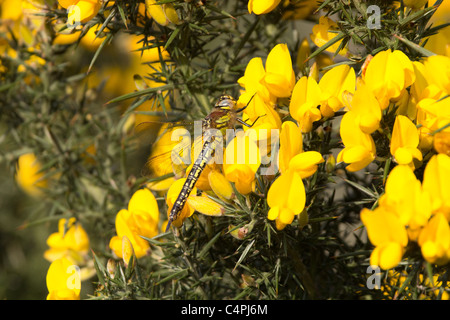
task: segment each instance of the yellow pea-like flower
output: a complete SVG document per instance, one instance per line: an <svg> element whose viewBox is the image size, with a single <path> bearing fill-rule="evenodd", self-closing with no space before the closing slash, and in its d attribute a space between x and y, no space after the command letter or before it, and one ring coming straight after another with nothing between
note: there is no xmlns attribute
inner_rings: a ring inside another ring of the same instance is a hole
<svg viewBox="0 0 450 320"><path fill-rule="evenodd" d="M343 161L349 164L346 168L349 171L353 172L361 170L371 163L375 159L376 153L375 145L371 136L360 131L356 123L356 115L351 112L347 112L342 118L340 126L340 135L345 146L345 148L338 153L337 160L339 162Z"/></svg>
<svg viewBox="0 0 450 320"><path fill-rule="evenodd" d="M148 243L143 237L151 238L157 235L158 231L159 212L156 200L152 193L147 189L140 189L133 194L128 205L128 209L123 209L118 212L115 223L117 235L111 238L109 245L117 256L123 258L123 237L126 236L133 247L136 258L140 258L148 254L150 247Z"/></svg>
<svg viewBox="0 0 450 320"><path fill-rule="evenodd" d="M250 193L253 191L254 185L255 175L261 164L261 157L255 137L248 135L244 135L241 130L232 141L227 146L224 153L224 158L223 171L226 178L230 181L234 183L238 192L245 195Z"/></svg>
<svg viewBox="0 0 450 320"><path fill-rule="evenodd" d="M302 133L300 127L295 123L291 121L285 121L282 125L280 136L279 161L279 171L282 173L287 171L290 162L292 158L303 151L303 144Z"/></svg>
<svg viewBox="0 0 450 320"><path fill-rule="evenodd" d="M270 12L276 8L281 1L282 0L249 0L248 5L248 9L249 13L254 13L257 15L265 14Z"/></svg>
<svg viewBox="0 0 450 320"><path fill-rule="evenodd" d="M319 152L313 151L306 151L308 152L303 152L296 155L290 160L289 165L289 170L294 170L299 174L302 179L309 177L314 174L317 170L319 164L325 161L322 156Z"/></svg>
<svg viewBox="0 0 450 320"><path fill-rule="evenodd" d="M426 75L429 83L436 85L439 89L446 93L447 95L450 94L450 57L445 56L441 55L435 55L429 57L423 62L424 64Z"/></svg>
<svg viewBox="0 0 450 320"><path fill-rule="evenodd" d="M332 39L337 36L337 34L329 31L335 31L339 29L336 23L331 19L322 15L319 19L319 24L313 26L312 33L310 36L311 40L319 47L323 46L325 44ZM326 51L334 53L339 47L342 41L338 41L326 49ZM344 48L339 51L339 55L346 55L348 49L344 47Z"/></svg>
<svg viewBox="0 0 450 320"><path fill-rule="evenodd" d="M438 213L433 216L420 234L418 242L421 248L422 255L428 262L439 265L443 265L450 261L450 229L448 221L442 213Z"/></svg>
<svg viewBox="0 0 450 320"><path fill-rule="evenodd" d="M87 22L96 16L102 5L102 2L98 0L58 0L59 4L66 9L70 9L68 13L68 17L69 21L74 22L79 22L83 23Z"/></svg>
<svg viewBox="0 0 450 320"><path fill-rule="evenodd" d="M276 228L279 230L283 229L286 225L291 224L294 219L294 217L302 212L305 206L306 200L306 195L303 182L301 177L295 170L288 170L287 172L283 173L274 181L269 190L267 197L267 202L270 208L268 215L268 220L277 220Z"/></svg>
<svg viewBox="0 0 450 320"><path fill-rule="evenodd" d="M441 85L433 80L436 78L428 73L436 71L432 69L434 69L434 63L427 63L428 71L423 62L415 61L413 63L414 72L416 76L416 80L411 86L411 96L415 99L416 103L424 99L428 98L437 100L444 96L445 94ZM437 61L432 59L428 61L436 62ZM436 80L440 79L438 76Z"/></svg>
<svg viewBox="0 0 450 320"><path fill-rule="evenodd" d="M41 170L41 166L35 155L32 153L28 153L20 156L17 163L15 179L17 183L25 192L34 197L38 197L43 195L43 189L47 188L48 184L48 180L44 178L44 174Z"/></svg>
<svg viewBox="0 0 450 320"><path fill-rule="evenodd" d="M448 155L446 156L450 156L450 132L446 131L441 131L443 132L439 132L434 135L433 144L434 148L438 153L442 153Z"/></svg>
<svg viewBox="0 0 450 320"><path fill-rule="evenodd" d="M363 79L369 90L371 90L380 103L381 108L384 110L389 106L390 101L399 98L403 92L404 89L413 84L415 80L415 76L413 64L405 54L398 50L386 50L376 54L369 62Z"/></svg>
<svg viewBox="0 0 450 320"><path fill-rule="evenodd" d="M227 201L231 200L234 196L234 192L232 187L230 183L222 173L217 170L210 170L212 171L208 174L208 178L209 184L216 195L221 199L225 201Z"/></svg>
<svg viewBox="0 0 450 320"><path fill-rule="evenodd" d="M410 119L405 116L399 115L396 118L393 129L391 142L390 147L391 154L394 156L396 162L400 164L408 165L414 167L413 159L422 160L422 155L421 151L417 148L419 144L419 134L417 129Z"/></svg>
<svg viewBox="0 0 450 320"><path fill-rule="evenodd" d="M291 115L299 124L303 133L310 132L312 129L312 123L321 119L321 113L318 107L320 105L321 89L315 80L311 77L304 76L296 83L292 93L289 109Z"/></svg>
<svg viewBox="0 0 450 320"><path fill-rule="evenodd" d="M65 256L74 262L81 263L85 259L82 257L88 253L90 245L89 237L81 224L77 223L75 218L61 219L58 222L58 232L52 233L47 239L47 244L50 248L44 252L44 257L49 261L54 261Z"/></svg>
<svg viewBox="0 0 450 320"><path fill-rule="evenodd" d="M350 99L346 104L347 104L349 111L347 112L352 112L355 116L355 122L359 127L362 132L366 134L370 134L377 130L382 117L382 113L380 105L378 101L371 91L362 83L361 83Z"/></svg>
<svg viewBox="0 0 450 320"><path fill-rule="evenodd" d="M296 155L290 160L288 169L277 178L270 187L267 197L267 202L270 208L268 215L268 220L275 220L277 229L280 230L286 227L286 225L291 224L295 216L300 214L304 210L306 201L306 195L302 179L310 176L316 172L317 168L317 164L324 161L320 153L312 151L301 153ZM304 219L307 213L304 213Z"/></svg>
<svg viewBox="0 0 450 320"><path fill-rule="evenodd" d="M450 221L450 197L448 196L450 193L450 157L444 154L439 154L433 156L429 161L424 172L423 184L423 189L431 195L431 205L433 212L442 212L448 221Z"/></svg>
<svg viewBox="0 0 450 320"><path fill-rule="evenodd" d="M244 74L245 75L238 79L238 84L246 90L242 93L238 101L238 105L247 105L251 98L257 93L264 101L269 102L274 102L276 99L276 97L270 93L264 82L264 78L266 73L261 57L255 57L250 60L245 70Z"/></svg>
<svg viewBox="0 0 450 320"><path fill-rule="evenodd" d="M161 4L163 5L157 4L157 0L146 0L145 3L148 14L160 25L165 26L171 23L178 24L180 21L177 13L174 7L171 3Z"/></svg>
<svg viewBox="0 0 450 320"><path fill-rule="evenodd" d="M46 281L48 291L47 300L80 300L81 282L78 268L73 262L68 259L63 257L52 262L47 272Z"/></svg>
<svg viewBox="0 0 450 320"><path fill-rule="evenodd" d="M264 81L267 88L274 96L281 98L290 96L295 84L295 74L293 70L292 60L288 48L286 44L277 44L270 52L266 60Z"/></svg>
<svg viewBox="0 0 450 320"><path fill-rule="evenodd" d="M361 219L367 229L369 239L375 247L371 255L370 260L370 265L376 265L385 270L395 267L401 260L406 246L408 242L408 236L405 228L399 219L399 218L387 211L383 207L379 207L373 211L365 208L361 211Z"/></svg>
<svg viewBox="0 0 450 320"><path fill-rule="evenodd" d="M266 130L267 136L266 138L270 138L271 129L280 129L282 123L279 115L274 108L272 102L266 100L257 93L248 104L244 104L248 106L243 113L243 120L247 123L251 125L251 129L244 126L244 132L250 129L255 132L258 134L261 129Z"/></svg>
<svg viewBox="0 0 450 320"><path fill-rule="evenodd" d="M425 98L420 101L417 105L418 111L417 119L419 123L424 126L431 131L443 130L446 132L450 132L450 128L443 128L450 123L450 99L448 98L439 99L439 100L429 98Z"/></svg>
<svg viewBox="0 0 450 320"><path fill-rule="evenodd" d="M340 65L342 66L334 67L323 75L319 82L319 86L321 90L321 104L320 111L324 117L330 117L334 115L334 113L344 107L344 101L343 96L344 92L349 93L355 92L356 80L355 70L347 65Z"/></svg>
<svg viewBox="0 0 450 320"><path fill-rule="evenodd" d="M224 212L224 207L206 195L201 195L203 196L190 196L188 200L190 206L196 211L202 214L210 216L222 216Z"/></svg>
<svg viewBox="0 0 450 320"><path fill-rule="evenodd" d="M410 239L416 241L421 230L427 223L431 215L431 198L428 192L423 190L421 183L416 177L410 167L405 165L398 165L390 173L386 181L385 194L379 198L379 204L385 208L388 212L397 216L402 224L407 228L408 235Z"/></svg>

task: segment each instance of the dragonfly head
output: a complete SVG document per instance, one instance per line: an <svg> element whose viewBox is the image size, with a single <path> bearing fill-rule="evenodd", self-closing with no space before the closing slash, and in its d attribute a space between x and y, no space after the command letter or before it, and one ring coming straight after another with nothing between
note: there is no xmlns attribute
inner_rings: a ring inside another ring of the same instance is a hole
<svg viewBox="0 0 450 320"><path fill-rule="evenodd" d="M225 111L229 111L234 110L236 103L236 101L232 96L228 95L222 95L219 99L215 106L215 108L218 108Z"/></svg>

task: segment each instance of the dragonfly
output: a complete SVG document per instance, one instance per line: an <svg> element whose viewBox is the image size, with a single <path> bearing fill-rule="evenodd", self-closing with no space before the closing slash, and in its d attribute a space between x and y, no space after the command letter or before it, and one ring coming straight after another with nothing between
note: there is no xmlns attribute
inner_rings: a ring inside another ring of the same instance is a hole
<svg viewBox="0 0 450 320"><path fill-rule="evenodd" d="M182 188L175 201L170 211L167 226L165 232L168 232L173 221L175 221L179 216L186 203L186 201L203 171L212 158L217 145L223 142L215 135L207 135L210 129L217 130L225 137L227 129L234 129L238 123L251 128L258 119L258 118L250 125L238 117L238 114L246 109L251 100L243 108L237 108L237 102L231 95L222 95L217 101L212 110L206 117L201 120L201 127L203 142L201 150L195 160Z"/></svg>

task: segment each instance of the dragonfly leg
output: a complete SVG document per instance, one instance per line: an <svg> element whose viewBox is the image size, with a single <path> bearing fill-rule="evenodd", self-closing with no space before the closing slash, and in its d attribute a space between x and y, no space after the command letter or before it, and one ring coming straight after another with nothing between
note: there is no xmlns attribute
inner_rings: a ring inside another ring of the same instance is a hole
<svg viewBox="0 0 450 320"><path fill-rule="evenodd" d="M255 92L250 99L247 104L248 105L246 105L242 108L235 111L235 113L239 113L246 109L247 107L250 103L254 97L257 93Z"/></svg>
<svg viewBox="0 0 450 320"><path fill-rule="evenodd" d="M253 126L257 121L260 118L266 115L260 115L262 116L258 116L252 124L249 124L243 121L242 119L238 118L237 121L243 125L246 125L244 126L251 128L249 127L253 127Z"/></svg>

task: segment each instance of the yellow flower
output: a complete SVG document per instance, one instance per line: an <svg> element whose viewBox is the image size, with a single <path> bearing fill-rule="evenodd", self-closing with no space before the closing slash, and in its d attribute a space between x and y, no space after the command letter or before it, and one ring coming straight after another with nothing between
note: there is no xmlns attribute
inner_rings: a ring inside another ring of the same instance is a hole
<svg viewBox="0 0 450 320"><path fill-rule="evenodd" d="M267 88L273 95L280 98L283 97L289 97L295 84L295 77L291 57L288 48L286 44L277 44L270 52L267 57L265 68L265 72L264 81Z"/></svg>
<svg viewBox="0 0 450 320"><path fill-rule="evenodd" d="M430 84L434 84L441 90L447 94L450 94L450 57L439 55L429 56L423 63L424 64L427 80Z"/></svg>
<svg viewBox="0 0 450 320"><path fill-rule="evenodd" d="M434 53L440 55L444 55L450 58L450 28L445 27L441 29L434 35L426 39L426 43L424 47ZM437 9L433 14L428 24L430 25L432 24L435 26L441 25L447 23L450 16L450 7L448 1L444 1L440 3Z"/></svg>
<svg viewBox="0 0 450 320"><path fill-rule="evenodd" d="M171 161L172 152L179 142L180 141L172 141L172 134L174 133L175 127L167 129L167 125L163 125L158 132L158 138L152 146L152 149L147 166L150 172L152 178L161 177L170 174L177 174L184 169L184 165L178 165ZM160 181L151 182L147 184L148 188L155 191L161 191L168 190L175 180L174 176ZM182 153L179 157L183 157Z"/></svg>
<svg viewBox="0 0 450 320"><path fill-rule="evenodd" d="M432 59L427 62L426 67L424 63L417 61L413 61L414 72L416 76L416 80L411 86L411 95L415 98L415 102L417 103L426 98L434 99L436 100L441 98L445 96L444 88L440 82L440 77L435 77L434 75L430 75L430 73L436 72L438 73L443 71L438 71L434 70L436 63L439 59Z"/></svg>
<svg viewBox="0 0 450 320"><path fill-rule="evenodd" d="M280 136L279 161L279 171L282 173L288 170L289 163L292 158L303 151L303 145L302 134L300 128L294 122L290 121L285 121L282 125Z"/></svg>
<svg viewBox="0 0 450 320"><path fill-rule="evenodd" d="M295 85L292 95L289 107L290 113L291 115L299 124L303 133L310 132L312 129L312 123L321 119L321 114L318 108L320 104L321 90L316 81L311 77L303 76Z"/></svg>
<svg viewBox="0 0 450 320"><path fill-rule="evenodd" d="M189 205L196 211L204 215L217 217L218 216L222 216L224 212L224 207L209 197L205 194L200 195L202 196L197 196L193 195L189 197L188 202L189 200Z"/></svg>
<svg viewBox="0 0 450 320"><path fill-rule="evenodd" d="M247 105L247 107L243 113L243 119L247 124L253 125L250 129L257 131L260 129L264 129L268 130L269 134L271 129L281 129L281 121L280 117L274 108L274 104L270 101L268 102L263 99L260 94L255 94L249 103L243 105ZM244 126L244 130L248 130L248 128ZM241 101L241 98L238 100Z"/></svg>
<svg viewBox="0 0 450 320"><path fill-rule="evenodd" d="M320 153L313 151L296 154L290 161L287 171L283 172L273 183L270 187L267 197L267 202L270 208L268 215L268 220L276 220L276 229L281 230L287 225L291 224L295 216L300 214L304 209L306 201L306 195L302 179L306 178L315 173L318 164L324 161Z"/></svg>
<svg viewBox="0 0 450 320"><path fill-rule="evenodd" d="M281 1L282 0L249 0L248 5L248 9L249 13L254 13L257 15L265 14L275 9Z"/></svg>
<svg viewBox="0 0 450 320"><path fill-rule="evenodd" d="M416 177L410 167L403 165L398 165L390 173L386 181L385 194L379 200L379 205L385 208L386 211L396 215L400 221L407 229L408 235L410 239L416 241L421 230L427 223L431 215L431 203L430 194L423 190L421 183Z"/></svg>
<svg viewBox="0 0 450 320"><path fill-rule="evenodd" d="M75 23L79 22L83 23L87 22L96 16L102 5L102 2L99 0L58 0L59 4L64 8L69 10L68 14L68 18L69 22Z"/></svg>
<svg viewBox="0 0 450 320"><path fill-rule="evenodd" d="M12 20L16 21L20 19L22 16L22 1L24 0L4 0L0 3L1 5L1 18L5 20Z"/></svg>
<svg viewBox="0 0 450 320"><path fill-rule="evenodd" d="M409 118L405 116L399 115L396 118L393 129L390 147L391 154L394 156L396 162L400 164L408 165L414 168L413 158L422 161L422 154L418 148L419 142L419 135L416 127Z"/></svg>
<svg viewBox="0 0 450 320"><path fill-rule="evenodd" d="M264 82L264 78L266 73L261 57L255 57L250 60L244 72L244 76L239 79L238 83L241 87L245 88L245 92L243 92L239 98L238 104L243 105L247 105L248 102L253 96L256 92L265 102L275 101L276 97L272 95L266 86Z"/></svg>
<svg viewBox="0 0 450 320"><path fill-rule="evenodd" d="M406 230L398 217L392 214L380 206L373 211L365 208L361 211L361 219L367 230L369 239L375 248L372 252L370 259L370 264L386 270L397 266L401 260L406 246L408 242L408 236Z"/></svg>
<svg viewBox="0 0 450 320"><path fill-rule="evenodd" d="M190 195L187 197L186 202L184 206L176 219L172 221L172 225L178 228L181 227L185 219L191 216L196 211L205 215L214 216L221 216L223 213L223 208L222 206L205 195L197 196L197 189L195 186L191 191ZM175 181L170 187L167 193L166 197L166 201L168 208L167 213L169 217L171 210L177 199L182 189L185 182L186 182L186 178L182 178Z"/></svg>
<svg viewBox="0 0 450 320"><path fill-rule="evenodd" d="M86 232L80 224L76 223L76 219L73 217L68 220L63 218L58 221L58 232L52 234L48 237L47 242L49 249L44 252L44 257L49 261L54 261L60 258L65 257L74 261L72 262L82 263L89 250L89 238Z"/></svg>
<svg viewBox="0 0 450 320"><path fill-rule="evenodd" d="M274 108L274 102L266 101L258 93L252 97L251 102L243 104L248 106L244 111L242 117L243 121L252 126L249 128L245 126L243 127L245 132L250 132L256 135L261 158L263 158L269 155L271 150L273 140L279 138L271 135L275 132L277 135L282 123L279 115ZM242 94L238 102L242 100Z"/></svg>
<svg viewBox="0 0 450 320"><path fill-rule="evenodd" d="M48 184L48 180L44 178L44 173L40 172L41 166L36 157L33 153L28 153L20 156L17 163L15 179L18 184L25 192L34 197L38 197L43 195L42 189L47 188Z"/></svg>
<svg viewBox="0 0 450 320"><path fill-rule="evenodd" d="M60 45L67 45L75 43L79 38L81 34L81 30L68 32L59 32L55 29L56 35L54 39L53 44Z"/></svg>
<svg viewBox="0 0 450 320"><path fill-rule="evenodd" d="M35 26L38 27L43 22L41 17L34 17L33 15L39 10L44 7L44 1L40 0L4 0L0 1L1 15L1 19L18 21L24 19L24 18L29 19L34 23L36 23Z"/></svg>
<svg viewBox="0 0 450 320"><path fill-rule="evenodd" d="M159 212L156 200L152 193L147 189L140 189L134 193L129 202L128 206L128 210L123 209L118 212L115 223L117 235L111 238L109 245L110 247L118 257L123 257L122 247L123 237L126 236L130 241L135 252L136 258L140 258L146 255L150 249L148 242L141 237L151 238L157 235L158 231Z"/></svg>
<svg viewBox="0 0 450 320"><path fill-rule="evenodd" d="M379 102L378 101L370 90L362 83L360 83L357 89L354 93L353 96L349 96L348 106L349 112L353 113L355 117L355 122L358 126L361 131L366 134L371 134L379 128L379 124L382 117L382 114Z"/></svg>
<svg viewBox="0 0 450 320"><path fill-rule="evenodd" d="M444 214L448 221L450 221L450 196L449 198L450 190L450 157L444 154L439 154L433 156L429 161L425 169L423 181L423 189L429 193L431 197L431 205L433 212L440 212Z"/></svg>
<svg viewBox="0 0 450 320"><path fill-rule="evenodd" d="M306 195L302 179L298 173L293 170L288 170L280 175L273 183L270 188L267 197L267 202L270 208L268 215L268 220L276 220L276 226L278 230L282 230L286 225L291 224L295 216L301 213L305 207L306 199Z"/></svg>
<svg viewBox="0 0 450 320"><path fill-rule="evenodd" d="M217 170L210 170L212 171L208 174L208 178L209 184L216 195L221 199L225 201L229 201L230 200L235 196L234 193L233 189L230 183L222 173Z"/></svg>
<svg viewBox="0 0 450 320"><path fill-rule="evenodd" d="M180 21L177 13L172 3L168 3L159 5L156 0L146 0L145 3L146 9L149 15L159 24L163 26L167 26L170 23L178 24Z"/></svg>
<svg viewBox="0 0 450 320"><path fill-rule="evenodd" d="M325 161L322 156L319 152L313 151L306 151L308 152L303 152L296 155L289 161L289 170L293 170L299 174L302 179L309 177L314 174L317 170L319 164Z"/></svg>
<svg viewBox="0 0 450 320"><path fill-rule="evenodd" d="M81 281L78 266L74 265L73 262L65 258L61 258L52 262L48 270L46 278L46 282L49 293L46 300L80 300Z"/></svg>
<svg viewBox="0 0 450 320"><path fill-rule="evenodd" d="M435 34L426 39L427 41L424 46L424 48L436 54L445 56L450 57L450 28L446 27L437 32L437 34ZM437 26L446 23L446 20L442 21L432 23ZM433 17L436 15L434 13Z"/></svg>
<svg viewBox="0 0 450 320"><path fill-rule="evenodd" d="M450 156L450 132L442 131L440 132L439 132L434 135L433 144L434 148L438 153L442 153L447 155Z"/></svg>
<svg viewBox="0 0 450 320"><path fill-rule="evenodd" d="M420 234L418 242L421 248L422 255L428 262L439 265L443 265L450 261L450 229L448 221L442 213L438 213L433 216Z"/></svg>
<svg viewBox="0 0 450 320"><path fill-rule="evenodd" d="M446 144L446 142L441 140L443 136L440 136L439 132L444 135L450 132L450 127L444 128L446 126L450 123L450 98L444 98L440 99L432 98L424 98L417 103L417 123L422 126L417 130L419 131L420 147L421 149L426 151L431 149L434 143L434 138L436 138L438 144ZM433 137L432 132L440 130Z"/></svg>
<svg viewBox="0 0 450 320"><path fill-rule="evenodd" d="M238 192L244 195L251 193L253 191L254 185L255 175L261 163L261 159L259 149L256 141L256 137L251 135L244 135L243 131L239 131L231 142L227 146L224 153L224 158L223 169L225 177L230 181L234 183Z"/></svg>
<svg viewBox="0 0 450 320"><path fill-rule="evenodd" d="M334 31L339 30L338 25L334 21L327 17L321 16L319 19L319 24L315 25L312 30L314 32L310 36L311 40L319 47L323 46L325 44L332 39L338 35L335 33L329 31ZM334 44L326 49L326 51L334 53L339 47L342 41L339 41ZM345 47L339 51L339 55L345 55L349 51Z"/></svg>
<svg viewBox="0 0 450 320"><path fill-rule="evenodd" d="M338 162L343 161L350 164L346 168L347 170L352 172L360 170L364 168L368 165L375 159L376 153L375 145L372 137L359 129L356 120L356 115L352 112L347 112L342 118L340 126L340 135L345 148L341 150L337 157Z"/></svg>
<svg viewBox="0 0 450 320"><path fill-rule="evenodd" d="M420 112L424 113L420 115L418 114L418 118L420 116L419 123L431 131L441 130L450 123L450 98L444 98L439 100L431 99L424 99L419 102L417 106L420 114ZM450 128L447 127L443 130L446 132L450 132Z"/></svg>
<svg viewBox="0 0 450 320"><path fill-rule="evenodd" d="M371 60L368 65L363 79L369 90L373 92L374 96L379 100L381 108L384 110L388 107L391 100L396 99L400 97L404 89L411 85L415 80L415 75L413 65L407 56L402 52L398 50L393 51L389 50L378 52Z"/></svg>
<svg viewBox="0 0 450 320"><path fill-rule="evenodd" d="M330 117L334 115L334 113L344 107L344 101L343 96L344 92L349 93L353 93L355 90L356 80L356 76L353 68L352 68L347 65L340 65L342 66L334 67L323 75L319 82L319 86L321 90L321 104L320 111L324 117Z"/></svg>

